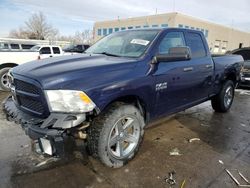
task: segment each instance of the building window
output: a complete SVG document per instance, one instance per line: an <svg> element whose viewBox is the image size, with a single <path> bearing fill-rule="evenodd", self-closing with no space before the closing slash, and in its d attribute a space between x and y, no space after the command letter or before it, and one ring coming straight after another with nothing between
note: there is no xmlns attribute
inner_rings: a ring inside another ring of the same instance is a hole
<svg viewBox="0 0 250 188"><path fill-rule="evenodd" d="M152 25L152 27L160 27L157 25Z"/></svg>
<svg viewBox="0 0 250 188"><path fill-rule="evenodd" d="M115 28L115 30L114 28L115 32L119 31L119 28Z"/></svg>
<svg viewBox="0 0 250 188"><path fill-rule="evenodd" d="M107 35L107 29L105 29L107 28L103 29L103 35Z"/></svg>
<svg viewBox="0 0 250 188"><path fill-rule="evenodd" d="M122 27L121 30L126 30L126 28L124 27Z"/></svg>
<svg viewBox="0 0 250 188"><path fill-rule="evenodd" d="M213 53L219 53L220 51L221 44L221 40L216 40L214 46Z"/></svg>
<svg viewBox="0 0 250 188"><path fill-rule="evenodd" d="M109 28L109 33L110 35L113 31L113 28Z"/></svg>
<svg viewBox="0 0 250 188"><path fill-rule="evenodd" d="M137 27L137 29L142 27L140 26L135 26L136 29Z"/></svg>
<svg viewBox="0 0 250 188"><path fill-rule="evenodd" d="M208 32L210 31L206 30L205 31L205 36L207 39L208 36Z"/></svg>
<svg viewBox="0 0 250 188"><path fill-rule="evenodd" d="M200 28L196 28L197 31L200 31Z"/></svg>
<svg viewBox="0 0 250 188"><path fill-rule="evenodd" d="M190 28L193 30L195 30L195 28L193 27Z"/></svg>
<svg viewBox="0 0 250 188"><path fill-rule="evenodd" d="M201 32L205 34L204 31L204 29L201 29Z"/></svg>
<svg viewBox="0 0 250 188"><path fill-rule="evenodd" d="M133 29L133 27L131 26L129 26L128 29Z"/></svg>
<svg viewBox="0 0 250 188"><path fill-rule="evenodd" d="M178 25L179 28L183 28L183 25L181 24Z"/></svg>
<svg viewBox="0 0 250 188"><path fill-rule="evenodd" d="M101 31L103 30L99 29L98 30L98 34L97 32L98 36L101 36Z"/></svg>
<svg viewBox="0 0 250 188"><path fill-rule="evenodd" d="M149 28L149 26L147 25L142 26L145 28Z"/></svg>
<svg viewBox="0 0 250 188"><path fill-rule="evenodd" d="M186 29L189 29L189 26L185 26Z"/></svg>
<svg viewBox="0 0 250 188"><path fill-rule="evenodd" d="M226 53L228 44L228 41L223 41L222 44L222 48L221 52L224 53Z"/></svg>
<svg viewBox="0 0 250 188"><path fill-rule="evenodd" d="M168 26L168 24L161 24L162 29L163 28L167 28Z"/></svg>

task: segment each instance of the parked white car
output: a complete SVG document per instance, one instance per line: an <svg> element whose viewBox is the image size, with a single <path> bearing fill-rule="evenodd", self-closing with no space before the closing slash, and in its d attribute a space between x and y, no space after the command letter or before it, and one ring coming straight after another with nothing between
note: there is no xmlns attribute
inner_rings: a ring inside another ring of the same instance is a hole
<svg viewBox="0 0 250 188"><path fill-rule="evenodd" d="M4 91L8 91L9 90L8 85L8 73L9 69L10 69L21 64L31 61L41 59L53 57L64 55L69 55L72 53L66 53L62 50L60 46L48 45L38 45L31 48L30 51L0 51L0 90Z"/></svg>

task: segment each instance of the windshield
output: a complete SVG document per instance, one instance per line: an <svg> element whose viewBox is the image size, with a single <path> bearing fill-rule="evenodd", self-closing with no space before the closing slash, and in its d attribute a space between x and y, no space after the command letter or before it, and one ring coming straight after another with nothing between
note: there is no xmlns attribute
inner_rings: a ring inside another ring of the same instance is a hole
<svg viewBox="0 0 250 188"><path fill-rule="evenodd" d="M156 36L159 31L160 30L136 30L132 31L129 31L117 32L107 36L100 40L85 51L87 53L99 54L103 54L112 56L125 57L140 57L145 51Z"/></svg>
<svg viewBox="0 0 250 188"><path fill-rule="evenodd" d="M29 50L35 51L39 51L40 47L41 46L34 46Z"/></svg>

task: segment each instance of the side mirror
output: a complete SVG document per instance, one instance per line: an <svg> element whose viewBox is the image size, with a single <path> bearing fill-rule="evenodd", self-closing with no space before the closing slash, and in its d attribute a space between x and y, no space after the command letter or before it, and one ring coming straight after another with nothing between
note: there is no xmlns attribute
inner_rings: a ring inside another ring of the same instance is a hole
<svg viewBox="0 0 250 188"><path fill-rule="evenodd" d="M174 47L169 49L169 53L165 54L160 54L156 55L153 61L153 62L157 63L162 62L181 61L186 61L191 59L191 52L189 47Z"/></svg>

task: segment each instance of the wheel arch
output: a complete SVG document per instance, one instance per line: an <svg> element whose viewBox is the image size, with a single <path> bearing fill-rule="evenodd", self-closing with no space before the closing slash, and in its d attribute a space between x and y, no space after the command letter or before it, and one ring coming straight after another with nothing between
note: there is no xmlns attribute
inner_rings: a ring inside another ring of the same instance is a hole
<svg viewBox="0 0 250 188"><path fill-rule="evenodd" d="M225 75L225 81L229 80L233 81L233 82L236 87L238 80L235 72L231 72Z"/></svg>
<svg viewBox="0 0 250 188"><path fill-rule="evenodd" d="M149 121L149 112L148 107L145 101L140 97L136 95L123 95L125 96L120 96L113 99L108 103L105 106L101 111L105 111L108 107L114 103L119 102L127 104L132 104L138 108L142 114L146 123L147 122Z"/></svg>
<svg viewBox="0 0 250 188"><path fill-rule="evenodd" d="M9 62L10 63L4 63L0 65L0 70L4 68L11 67L12 68L18 66L18 64Z"/></svg>

